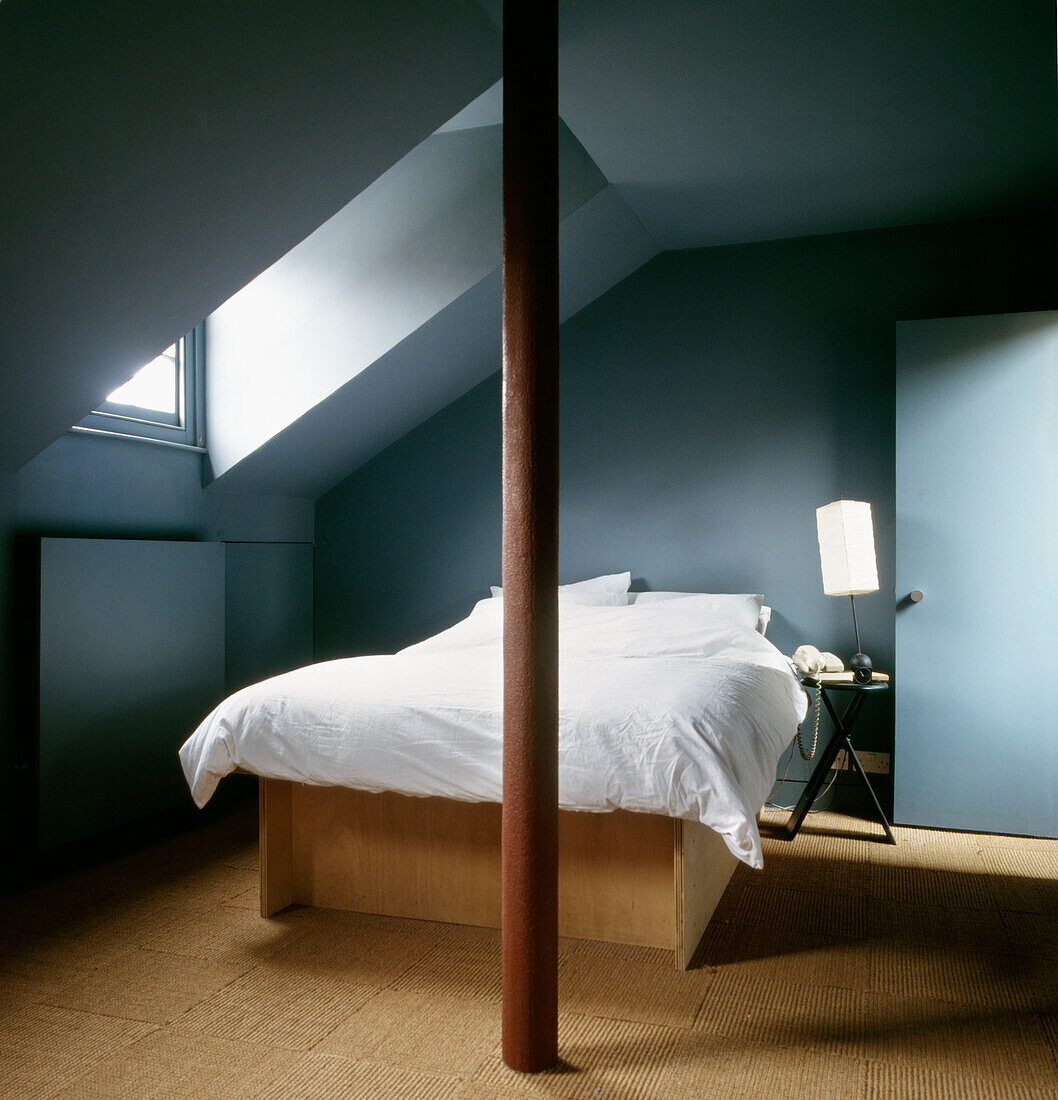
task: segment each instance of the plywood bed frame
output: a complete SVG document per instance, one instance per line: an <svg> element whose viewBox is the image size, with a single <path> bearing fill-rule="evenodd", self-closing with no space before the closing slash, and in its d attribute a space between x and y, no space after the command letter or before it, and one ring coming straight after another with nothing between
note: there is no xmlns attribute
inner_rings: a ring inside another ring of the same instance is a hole
<svg viewBox="0 0 1058 1100"><path fill-rule="evenodd" d="M315 786L264 778L260 780L260 907L265 917L296 904L491 927L500 927L500 805ZM671 949L677 969L686 969L737 863L718 833L696 822L618 810L611 813L560 812L559 881L559 929L560 935Z"/></svg>

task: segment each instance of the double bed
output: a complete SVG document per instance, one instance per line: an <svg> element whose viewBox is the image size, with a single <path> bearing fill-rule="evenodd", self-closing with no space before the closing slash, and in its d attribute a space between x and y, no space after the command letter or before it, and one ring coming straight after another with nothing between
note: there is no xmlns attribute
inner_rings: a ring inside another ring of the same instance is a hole
<svg viewBox="0 0 1058 1100"><path fill-rule="evenodd" d="M773 784L776 764L804 715L806 700L786 660L763 636L761 598L753 595L627 594L627 573L560 589L559 797L560 801L560 929L563 934L673 948L676 966L686 966L737 860L759 868L763 862L755 817ZM210 713L180 751L194 801L203 806L225 774L241 769L261 776L261 909L266 915L296 903L486 925L499 924L499 814L502 797L502 594L498 590L455 626L393 655L348 658L309 666L240 690Z"/></svg>

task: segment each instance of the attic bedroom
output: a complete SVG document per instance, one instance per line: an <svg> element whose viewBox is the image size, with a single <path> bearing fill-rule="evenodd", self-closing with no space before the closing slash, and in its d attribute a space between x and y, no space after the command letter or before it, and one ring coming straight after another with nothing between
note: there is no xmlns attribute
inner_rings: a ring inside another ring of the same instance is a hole
<svg viewBox="0 0 1058 1100"><path fill-rule="evenodd" d="M799 645L833 651L846 663L860 647L883 675L849 735L864 776L824 762L845 704L797 691L745 832L764 867L733 856L698 929L689 910L702 812L565 813L560 855L587 877L568 877L558 946L558 1067L530 1076L509 1069L501 1054L498 809L493 803L344 791L234 773L197 809L177 751L215 707L272 677L346 660L409 652L398 665L332 665L344 683L357 669L408 669L418 646L433 676L446 660L439 646L500 628L501 603L503 14L501 2L263 4L245 10L1 0L0 585L5 888L0 902L0 1065L9 1095L158 1096L1042 1096L1058 1091L1058 742L1046 610L1055 604L1056 153L1058 146L1055 6L560 1L558 33L559 593L563 646L577 633L587 681L605 645L657 629L637 715L674 661L684 617L742 594L758 594L742 640L796 687L786 660ZM870 502L877 587L849 599L827 597L815 511L830 501ZM173 398L183 432L139 439L139 415L106 421L107 399L169 347L184 367ZM402 897L361 894L350 868L368 868ZM652 845L668 878L619 862ZM1009 691L1005 670L1028 663L1033 691ZM661 899L658 934L628 930ZM802 795L813 803L795 837L786 828ZM446 915L428 897L466 898Z"/></svg>

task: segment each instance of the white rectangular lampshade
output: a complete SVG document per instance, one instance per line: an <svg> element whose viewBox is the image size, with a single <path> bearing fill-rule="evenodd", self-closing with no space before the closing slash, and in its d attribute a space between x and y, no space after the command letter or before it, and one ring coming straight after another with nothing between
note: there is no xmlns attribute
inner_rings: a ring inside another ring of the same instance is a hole
<svg viewBox="0 0 1058 1100"><path fill-rule="evenodd" d="M879 588L870 504L865 502L840 500L817 509L817 529L821 562L824 594L839 596L862 594L875 591Z"/></svg>

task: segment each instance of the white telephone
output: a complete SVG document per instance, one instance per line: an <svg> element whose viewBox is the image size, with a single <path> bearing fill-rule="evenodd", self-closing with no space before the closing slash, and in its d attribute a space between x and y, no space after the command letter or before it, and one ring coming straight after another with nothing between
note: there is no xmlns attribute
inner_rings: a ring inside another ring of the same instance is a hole
<svg viewBox="0 0 1058 1100"><path fill-rule="evenodd" d="M804 675L813 676L819 673L825 673L840 672L844 670L843 662L834 654L826 651L822 652L810 645L801 645L793 654L792 661L797 670Z"/></svg>
<svg viewBox="0 0 1058 1100"><path fill-rule="evenodd" d="M840 659L833 653L826 651L821 652L816 647L806 644L797 648L791 659L792 664L802 675L814 677L822 673L832 673L844 671L844 666ZM806 752L802 739L802 733L799 725L796 736L797 744L802 759L809 760L813 758L817 749L821 706L820 691L817 680L816 690L815 711L811 749Z"/></svg>

